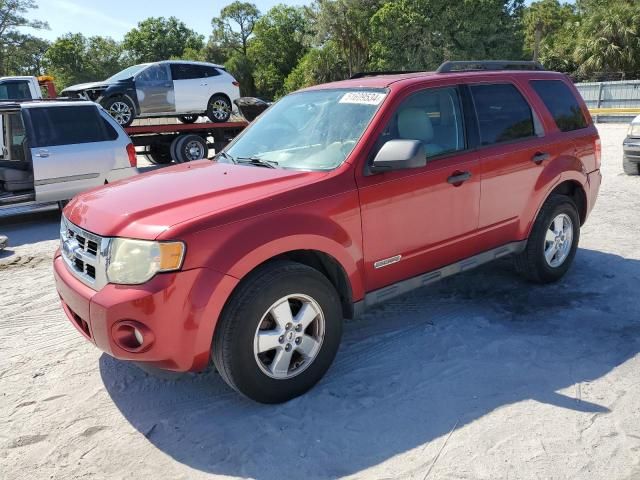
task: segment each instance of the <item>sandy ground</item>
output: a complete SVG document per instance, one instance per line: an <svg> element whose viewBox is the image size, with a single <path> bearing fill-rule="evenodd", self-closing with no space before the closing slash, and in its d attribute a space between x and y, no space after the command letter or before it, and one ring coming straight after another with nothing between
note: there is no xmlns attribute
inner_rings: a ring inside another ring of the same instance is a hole
<svg viewBox="0 0 640 480"><path fill-rule="evenodd" d="M506 261L465 274L392 302L347 325L343 345L327 377L309 394L281 406L261 406L240 398L213 372L161 380L99 352L73 329L61 312L52 279L50 259L56 244L58 213L52 210L1 220L14 245L0 260L0 479L140 478L191 479L229 476L265 479L311 479L344 477L368 479L636 479L640 478L640 248L640 177L626 177L621 173L621 145L626 126L606 125L601 128L604 151L604 182L597 207L584 229L574 267L561 283L543 288L520 281Z"/></svg>

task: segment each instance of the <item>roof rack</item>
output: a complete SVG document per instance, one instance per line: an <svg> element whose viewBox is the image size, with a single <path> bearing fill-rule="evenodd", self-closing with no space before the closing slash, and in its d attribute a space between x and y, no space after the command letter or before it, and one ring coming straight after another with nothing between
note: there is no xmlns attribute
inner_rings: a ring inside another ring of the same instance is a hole
<svg viewBox="0 0 640 480"><path fill-rule="evenodd" d="M374 76L389 75L407 74L420 73L425 73L422 71L374 71L370 72L363 72L357 73L351 76L350 79L356 79Z"/></svg>
<svg viewBox="0 0 640 480"><path fill-rule="evenodd" d="M445 73L471 71L488 71L511 70L535 70L542 71L546 69L538 62L534 61L520 61L498 60L484 60L482 61L447 61L441 64L435 73Z"/></svg>

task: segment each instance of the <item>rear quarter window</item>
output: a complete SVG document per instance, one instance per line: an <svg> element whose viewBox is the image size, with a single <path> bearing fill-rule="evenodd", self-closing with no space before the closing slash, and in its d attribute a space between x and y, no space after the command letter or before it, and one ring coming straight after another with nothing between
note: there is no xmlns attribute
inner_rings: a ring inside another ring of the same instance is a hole
<svg viewBox="0 0 640 480"><path fill-rule="evenodd" d="M505 83L506 84L483 84L470 86L477 116L481 143L483 146L532 137L535 133L534 121L531 108L525 99L514 85Z"/></svg>
<svg viewBox="0 0 640 480"><path fill-rule="evenodd" d="M47 147L63 145L91 143L110 140L110 132L105 128L105 124L96 107L89 105L84 106L73 106L41 107L29 108L27 114L32 131L28 135L32 147Z"/></svg>
<svg viewBox="0 0 640 480"><path fill-rule="evenodd" d="M566 132L586 128L588 124L578 101L567 85L563 82L558 80L533 80L529 82L551 114L557 126L561 131Z"/></svg>

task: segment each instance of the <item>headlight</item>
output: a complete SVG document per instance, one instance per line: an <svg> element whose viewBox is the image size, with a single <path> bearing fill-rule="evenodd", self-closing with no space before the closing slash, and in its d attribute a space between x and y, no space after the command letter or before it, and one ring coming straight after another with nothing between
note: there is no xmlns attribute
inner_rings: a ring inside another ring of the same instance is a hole
<svg viewBox="0 0 640 480"><path fill-rule="evenodd" d="M640 137L640 123L631 123L629 127L628 132L628 136L633 137Z"/></svg>
<svg viewBox="0 0 640 480"><path fill-rule="evenodd" d="M181 266L186 248L182 242L160 242L117 238L111 239L109 258L107 269L107 278L110 283L121 284L140 284L149 280L158 273L178 270Z"/></svg>

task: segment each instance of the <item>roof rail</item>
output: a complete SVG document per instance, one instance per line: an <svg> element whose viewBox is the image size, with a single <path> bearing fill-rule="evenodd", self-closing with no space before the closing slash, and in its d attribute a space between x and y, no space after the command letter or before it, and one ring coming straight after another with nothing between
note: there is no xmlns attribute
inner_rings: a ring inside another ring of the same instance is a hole
<svg viewBox="0 0 640 480"><path fill-rule="evenodd" d="M484 60L480 61L444 61L436 71L436 73L446 73L470 71L480 71L517 70L545 70L543 66L539 62L533 61L521 61L499 60Z"/></svg>
<svg viewBox="0 0 640 480"><path fill-rule="evenodd" d="M424 71L374 71L370 72L360 72L355 74L350 77L351 80L356 79L374 76L389 75L407 74L420 73L424 73Z"/></svg>

